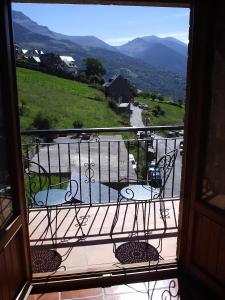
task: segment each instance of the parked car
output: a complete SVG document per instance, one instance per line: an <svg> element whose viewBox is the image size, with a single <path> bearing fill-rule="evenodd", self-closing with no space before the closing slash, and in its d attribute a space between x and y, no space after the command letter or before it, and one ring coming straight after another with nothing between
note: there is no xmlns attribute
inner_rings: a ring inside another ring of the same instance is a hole
<svg viewBox="0 0 225 300"><path fill-rule="evenodd" d="M184 130L180 130L179 132L179 136L183 137L184 135Z"/></svg>
<svg viewBox="0 0 225 300"><path fill-rule="evenodd" d="M153 139L153 138L150 131L142 131L140 132L139 133L139 138L142 139Z"/></svg>
<svg viewBox="0 0 225 300"><path fill-rule="evenodd" d="M82 132L80 136L81 140L90 140L91 136L90 134L83 133Z"/></svg>
<svg viewBox="0 0 225 300"><path fill-rule="evenodd" d="M150 185L156 188L157 188L161 187L162 183L162 179L159 167L158 167L154 161L152 162L148 165L148 181Z"/></svg>
<svg viewBox="0 0 225 300"><path fill-rule="evenodd" d="M138 107L141 109L143 109L145 105L144 103L139 103Z"/></svg>
<svg viewBox="0 0 225 300"><path fill-rule="evenodd" d="M136 166L137 168L136 164L133 154L129 154L129 160L131 164L133 169L136 170Z"/></svg>
<svg viewBox="0 0 225 300"><path fill-rule="evenodd" d="M179 137L179 132L177 131L170 131L167 133L167 137L170 138Z"/></svg>

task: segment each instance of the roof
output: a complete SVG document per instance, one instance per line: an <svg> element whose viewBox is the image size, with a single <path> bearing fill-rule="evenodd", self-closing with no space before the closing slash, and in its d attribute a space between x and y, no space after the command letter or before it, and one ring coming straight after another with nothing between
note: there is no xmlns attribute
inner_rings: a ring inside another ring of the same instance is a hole
<svg viewBox="0 0 225 300"><path fill-rule="evenodd" d="M130 104L128 103L121 103L117 106L120 108L128 108Z"/></svg>
<svg viewBox="0 0 225 300"><path fill-rule="evenodd" d="M32 57L35 61L39 63L40 62L40 58L35 56L32 56Z"/></svg>
<svg viewBox="0 0 225 300"><path fill-rule="evenodd" d="M73 57L69 56L60 56L60 59L65 62L74 62L74 61Z"/></svg>
<svg viewBox="0 0 225 300"><path fill-rule="evenodd" d="M117 78L121 77L122 79L127 81L128 83L127 79L122 76L123 75L118 74L116 75L115 75L109 79L110 80L103 85L105 87L109 87Z"/></svg>
<svg viewBox="0 0 225 300"><path fill-rule="evenodd" d="M14 47L20 49L21 49L21 46L17 45L19 44L14 44Z"/></svg>
<svg viewBox="0 0 225 300"><path fill-rule="evenodd" d="M29 51L25 49L22 49L22 53L25 54Z"/></svg>

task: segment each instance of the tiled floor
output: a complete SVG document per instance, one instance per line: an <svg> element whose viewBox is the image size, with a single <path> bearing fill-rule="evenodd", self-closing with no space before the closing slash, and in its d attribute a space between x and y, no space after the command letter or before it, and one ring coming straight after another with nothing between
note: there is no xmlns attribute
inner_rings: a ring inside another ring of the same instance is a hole
<svg viewBox="0 0 225 300"><path fill-rule="evenodd" d="M223 297L221 298L206 286L192 277L182 276L183 277L171 279L161 280L153 282L148 283L146 282L129 284L125 285L120 285L104 288L96 288L80 290L68 291L64 292L50 293L34 295L29 296L28 300L221 300L225 298Z"/></svg>
<svg viewBox="0 0 225 300"><path fill-rule="evenodd" d="M170 299L170 295L174 299L178 299L176 296L178 292L178 279L169 279L171 280L161 280L156 282L146 283L137 283L125 285L121 285L104 288L98 288L82 290L72 291L53 293L42 294L36 295L32 295L27 299L30 300L67 300L77 299L84 300L128 300L149 300ZM174 288L168 288L172 280L173 280L174 284Z"/></svg>
<svg viewBox="0 0 225 300"><path fill-rule="evenodd" d="M57 271L82 272L93 270L97 270L105 268L119 268L121 267L113 252L113 245L109 234L115 212L115 206L105 206L100 208L94 207L84 207L79 210L78 216L83 223L82 227L85 234L85 240L81 239L81 232L79 232L76 220L74 216L74 208L63 208L58 211L57 236L58 240L57 245L57 252L62 256L62 263ZM168 215L166 220L167 224L167 235L172 233L172 237L164 237L160 254L162 258L167 260L176 258L176 241L178 212L179 206L179 201L169 201L165 204L168 211ZM47 223L46 210L37 210L30 212L29 217L30 222L29 226L31 246L46 246L51 245L50 230L46 231ZM120 215L115 231L115 239L126 238L122 242L118 240L117 247L122 243L129 241L129 231L132 232L134 216L134 204L121 205ZM151 209L150 220L148 224L149 231L152 231L153 235L162 233L163 223L160 214L159 203L155 203ZM143 214L141 208L138 215L138 234L143 235ZM149 243L158 249L159 239L150 238ZM52 225L54 226L54 217L55 211L52 214L53 221Z"/></svg>

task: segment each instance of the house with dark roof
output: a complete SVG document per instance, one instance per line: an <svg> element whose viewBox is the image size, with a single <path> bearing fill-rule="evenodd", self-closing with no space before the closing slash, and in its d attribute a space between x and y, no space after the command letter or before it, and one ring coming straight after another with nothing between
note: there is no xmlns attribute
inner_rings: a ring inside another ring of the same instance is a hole
<svg viewBox="0 0 225 300"><path fill-rule="evenodd" d="M73 58L74 57L68 56L60 56L56 54L52 53L46 53L40 56L41 64L41 65L46 67L50 70L53 70L58 73L62 73L67 74L72 77L76 76L77 74L77 67Z"/></svg>
<svg viewBox="0 0 225 300"><path fill-rule="evenodd" d="M105 94L108 99L115 102L118 106L122 104L123 103L130 103L132 98L133 98L132 89L132 87L128 80L126 79L121 75L116 75L113 77L107 82L103 85L105 88Z"/></svg>

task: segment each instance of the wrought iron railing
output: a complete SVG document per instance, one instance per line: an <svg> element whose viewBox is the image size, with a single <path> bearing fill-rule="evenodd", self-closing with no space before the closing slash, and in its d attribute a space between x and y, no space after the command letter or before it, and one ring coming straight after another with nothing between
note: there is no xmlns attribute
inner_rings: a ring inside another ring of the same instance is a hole
<svg viewBox="0 0 225 300"><path fill-rule="evenodd" d="M22 136L30 136L30 141L22 144L23 156L32 160L40 165L47 171L50 181L58 181L60 183L70 179L78 182L79 187L76 195L76 199L80 204L87 205L96 205L117 202L121 188L135 182L149 184L149 182L157 187L161 184L160 180L160 175L151 171L157 161L165 154L171 151L179 148L180 141L184 140L182 136L175 136L178 131L183 129L183 126L151 126L149 127L106 128L47 130L31 130L22 132ZM162 197L166 199L179 198L180 186L181 160L179 152L170 176L163 188ZM174 137L170 138L166 138L166 131L174 130ZM38 169L37 172L37 177L44 176ZM29 189L29 182L25 183L26 189ZM29 207L34 204L29 202Z"/></svg>

